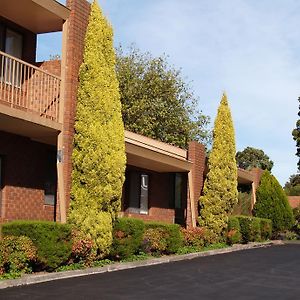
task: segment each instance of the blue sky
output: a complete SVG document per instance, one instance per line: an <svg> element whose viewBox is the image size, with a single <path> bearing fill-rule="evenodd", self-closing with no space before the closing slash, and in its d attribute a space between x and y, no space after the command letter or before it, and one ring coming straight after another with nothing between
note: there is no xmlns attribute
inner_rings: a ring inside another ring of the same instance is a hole
<svg viewBox="0 0 300 300"><path fill-rule="evenodd" d="M298 106L297 99L300 93L300 0L263 0L259 1L247 0L147 0L143 1L133 0L99 0L100 5L114 28L116 45L120 44L125 47L134 42L142 51L148 51L155 55L168 54L170 63L181 69L186 81L190 82L199 100L200 109L214 120L222 92L226 91L230 104L235 125L237 149L242 150L248 146L263 149L274 162L273 173L283 185L297 169L296 147L291 135L297 118ZM50 38L42 36L39 40L39 59L47 59L50 53L55 54L60 52L61 36L56 34Z"/></svg>

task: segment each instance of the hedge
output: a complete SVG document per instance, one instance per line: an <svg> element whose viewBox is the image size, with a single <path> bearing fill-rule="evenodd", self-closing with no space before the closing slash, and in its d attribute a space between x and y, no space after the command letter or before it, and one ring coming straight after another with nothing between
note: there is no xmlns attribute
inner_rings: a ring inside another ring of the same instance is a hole
<svg viewBox="0 0 300 300"><path fill-rule="evenodd" d="M143 221L137 219L131 218L124 218L126 217L117 219L114 225L113 230L113 242L111 251L111 255L116 258L124 258L129 257L137 253L141 247L142 241L145 225Z"/></svg>
<svg viewBox="0 0 300 300"><path fill-rule="evenodd" d="M240 243L242 240L241 228L240 225L238 217L232 216L228 218L227 235L227 243L231 245L232 244Z"/></svg>
<svg viewBox="0 0 300 300"><path fill-rule="evenodd" d="M165 253L165 254L176 253L183 244L183 237L180 231L180 226L177 224L170 224L159 222L146 222L145 225L145 230L143 242L143 249L147 252L151 251L151 247L153 250L153 242L157 241L158 242L163 245L165 244L165 249L161 250L158 249L158 252ZM156 240L158 236L159 240Z"/></svg>
<svg viewBox="0 0 300 300"><path fill-rule="evenodd" d="M242 240L243 243L258 241L261 241L261 225L260 218L245 216L236 216L236 217L239 221L240 226L241 230Z"/></svg>
<svg viewBox="0 0 300 300"><path fill-rule="evenodd" d="M264 218L260 218L261 232L261 239L263 240L267 240L271 239L272 235L272 220Z"/></svg>
<svg viewBox="0 0 300 300"><path fill-rule="evenodd" d="M30 238L37 249L37 262L40 269L52 270L67 262L71 254L72 246L71 225L44 221L15 221L13 222L2 224L2 236L26 236Z"/></svg>

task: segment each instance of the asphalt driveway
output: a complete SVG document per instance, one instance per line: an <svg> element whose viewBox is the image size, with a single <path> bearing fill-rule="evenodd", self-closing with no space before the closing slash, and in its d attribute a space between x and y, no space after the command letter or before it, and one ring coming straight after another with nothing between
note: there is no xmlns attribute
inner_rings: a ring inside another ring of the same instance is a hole
<svg viewBox="0 0 300 300"><path fill-rule="evenodd" d="M0 291L0 299L73 299L137 299L141 300L146 299L244 299L294 299L300 299L300 244L294 245L284 245L243 251L226 254L198 258L190 260L120 271L69 279L60 280L27 286L4 289Z"/></svg>

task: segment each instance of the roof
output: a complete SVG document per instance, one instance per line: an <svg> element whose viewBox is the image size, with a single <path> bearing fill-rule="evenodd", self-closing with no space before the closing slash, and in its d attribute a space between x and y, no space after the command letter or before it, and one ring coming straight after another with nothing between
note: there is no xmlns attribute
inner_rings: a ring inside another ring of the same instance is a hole
<svg viewBox="0 0 300 300"><path fill-rule="evenodd" d="M64 21L69 17L70 11L68 8L54 0L1 0L1 10L0 15L9 20L28 30L37 34L42 33L61 31Z"/></svg>
<svg viewBox="0 0 300 300"><path fill-rule="evenodd" d="M143 136L129 131L125 131L125 143L127 159L127 164L130 165L159 172L189 172L192 166L192 162L188 161L187 156L187 151L177 147Z"/></svg>

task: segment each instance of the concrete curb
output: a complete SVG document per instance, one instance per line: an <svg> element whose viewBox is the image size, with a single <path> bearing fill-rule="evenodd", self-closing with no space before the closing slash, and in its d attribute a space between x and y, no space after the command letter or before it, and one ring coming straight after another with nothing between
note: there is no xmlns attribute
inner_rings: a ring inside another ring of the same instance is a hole
<svg viewBox="0 0 300 300"><path fill-rule="evenodd" d="M54 273L34 274L25 275L18 279L11 279L0 281L0 289L25 285L35 284L55 280L73 278L77 277L116 271L148 266L156 265L166 263L193 259L195 258L222 254L251 249L258 248L268 247L274 245L282 245L285 243L281 241L269 241L271 242L257 243L251 243L244 245L234 245L231 247L188 254L180 255L172 255L159 258L156 258L139 261L124 263L116 263L102 267L87 268L82 270L66 271Z"/></svg>

